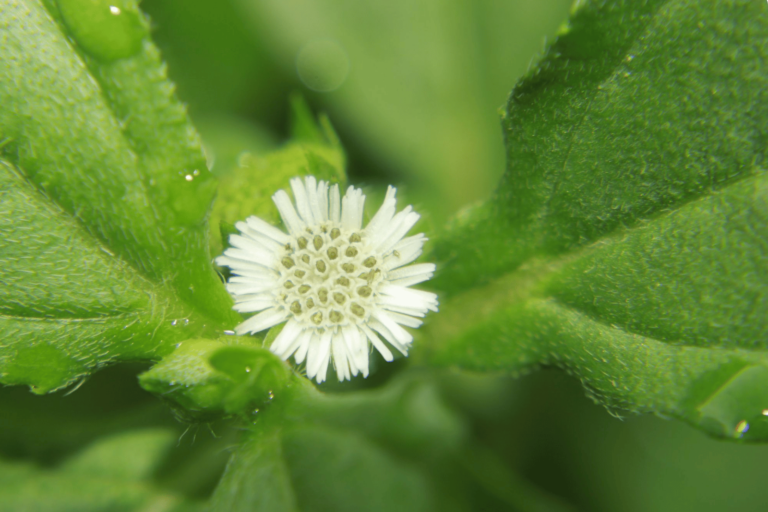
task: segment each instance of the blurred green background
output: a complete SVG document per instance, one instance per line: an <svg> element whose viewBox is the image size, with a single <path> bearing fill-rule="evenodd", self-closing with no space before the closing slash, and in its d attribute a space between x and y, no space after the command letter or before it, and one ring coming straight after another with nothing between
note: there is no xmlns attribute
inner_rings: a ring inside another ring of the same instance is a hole
<svg viewBox="0 0 768 512"><path fill-rule="evenodd" d="M327 111L348 153L350 182L369 185L397 184L433 225L438 226L463 206L488 197L505 166L498 111L518 78L526 71L569 14L570 0L154 0L144 0L141 7L151 16L154 39L163 52L169 72L204 139L214 173L225 174L245 151L258 154L281 143L287 138L290 94L300 92L315 111ZM444 374L437 376L449 401L469 418L479 441L537 486L584 511L765 511L768 489L763 483L768 447L738 445L715 441L682 424L653 417L615 418L587 399L580 384L559 372L545 371L519 379ZM181 435L186 430L156 398L142 391L134 379L140 368L126 365L101 372L73 394L37 397L20 388L0 388L0 449L4 459L33 461L50 467L102 435L138 427L166 427ZM230 426L192 427L157 471L154 482L161 488L203 498L213 489L238 434ZM49 424L60 426L51 436Z"/></svg>
<svg viewBox="0 0 768 512"><path fill-rule="evenodd" d="M256 148L287 135L288 97L294 90L304 95L315 109L328 112L350 156L349 171L353 182L406 184L411 194L439 222L466 203L486 198L505 168L498 112L513 86L567 17L570 1L432 0L405 1L315 0L226 0L214 3L195 0L146 0L141 4L153 21L155 40L162 50L182 100L188 103L194 121L213 145L231 131L238 132L238 139Z"/></svg>

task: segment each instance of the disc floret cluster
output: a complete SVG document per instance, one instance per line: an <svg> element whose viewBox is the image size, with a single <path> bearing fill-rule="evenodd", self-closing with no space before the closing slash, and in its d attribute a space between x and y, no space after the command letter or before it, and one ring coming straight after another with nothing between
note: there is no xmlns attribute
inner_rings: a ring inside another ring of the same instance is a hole
<svg viewBox="0 0 768 512"><path fill-rule="evenodd" d="M405 355L414 337L402 327L418 327L428 310L437 311L437 298L434 294L408 288L431 277L435 269L434 263L411 264L421 253L425 238L423 234L404 237L420 217L410 206L396 214L395 188L389 187L384 203L366 227L362 227L364 196L361 190L351 186L341 199L338 186L308 177L292 179L291 186L296 204L295 208L286 191L280 190L272 197L287 228L287 234L255 216L235 225L242 234L229 237L231 246L216 262L230 267L233 274L226 286L235 299L235 309L243 313L259 312L236 328L238 334L255 333L285 322L284 327L269 349L286 360L293 354L297 364L306 361L307 376L321 382L325 380L329 362L334 363L339 381L358 374L368 375L368 354L372 345L388 361L394 359L388 345Z"/></svg>
<svg viewBox="0 0 768 512"><path fill-rule="evenodd" d="M344 232L338 227L329 229L324 225L315 231L308 227L306 236L298 237L296 250L289 244L280 263L280 285L285 291L279 298L281 304L291 312L296 320L307 325L313 325L320 329L327 329L367 321L374 306L374 290L378 291L382 278L376 257L371 250L362 244L362 234Z"/></svg>

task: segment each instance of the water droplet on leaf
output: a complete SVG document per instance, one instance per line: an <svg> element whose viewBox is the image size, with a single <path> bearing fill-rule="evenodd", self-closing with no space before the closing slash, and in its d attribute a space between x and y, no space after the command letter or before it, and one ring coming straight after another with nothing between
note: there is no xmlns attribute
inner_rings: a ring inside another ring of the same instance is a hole
<svg viewBox="0 0 768 512"><path fill-rule="evenodd" d="M86 52L99 60L108 62L132 56L141 49L143 39L148 35L148 24L139 10L137 0L56 0L65 24L80 47Z"/></svg>
<svg viewBox="0 0 768 512"><path fill-rule="evenodd" d="M217 181L209 171L195 169L181 172L173 185L168 187L168 199L171 208L179 224L194 226L202 222L207 214L217 189Z"/></svg>

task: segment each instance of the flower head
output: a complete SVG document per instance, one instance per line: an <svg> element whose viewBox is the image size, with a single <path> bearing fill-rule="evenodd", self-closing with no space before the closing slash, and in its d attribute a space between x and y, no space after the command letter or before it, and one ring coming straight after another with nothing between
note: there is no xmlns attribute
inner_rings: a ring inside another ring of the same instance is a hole
<svg viewBox="0 0 768 512"><path fill-rule="evenodd" d="M254 216L235 224L241 235L230 235L231 247L216 262L233 270L226 288L235 298L234 309L242 313L259 312L235 328L238 334L255 333L286 322L269 349L284 360L293 355L298 364L306 360L307 376L323 383L330 360L334 363L339 381L359 374L368 375L370 346L375 347L388 362L394 358L385 341L406 356L413 337L403 326L416 328L429 310L438 311L436 294L408 288L432 277L436 265L427 263L409 265L420 255L426 238L423 234L404 237L420 217L409 206L396 214L395 187L389 187L383 204L366 227L362 227L364 196L360 189L350 187L341 199L338 186L308 177L291 179L296 209L284 189L272 196L289 233L284 232Z"/></svg>

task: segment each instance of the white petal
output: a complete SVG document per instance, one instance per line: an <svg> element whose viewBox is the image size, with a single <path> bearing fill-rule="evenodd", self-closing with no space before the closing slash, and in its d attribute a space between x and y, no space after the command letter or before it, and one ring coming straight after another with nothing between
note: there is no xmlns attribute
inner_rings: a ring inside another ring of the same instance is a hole
<svg viewBox="0 0 768 512"><path fill-rule="evenodd" d="M298 212L304 222L309 226L313 226L317 224L312 214L306 190L304 184L300 178L293 178L290 182L291 188L292 188Z"/></svg>
<svg viewBox="0 0 768 512"><path fill-rule="evenodd" d="M381 334L391 345L403 354L407 356L407 345L400 342L397 338L387 327L377 320L373 319L374 320L369 321L369 326L374 330Z"/></svg>
<svg viewBox="0 0 768 512"><path fill-rule="evenodd" d="M350 379L350 372L347 357L347 350L343 338L337 335L332 338L331 345L334 364L336 369L338 381L342 381Z"/></svg>
<svg viewBox="0 0 768 512"><path fill-rule="evenodd" d="M375 318L385 326L399 343L404 346L410 344L413 340L412 335L405 330L390 317L388 313L380 310L375 310L373 314Z"/></svg>
<svg viewBox="0 0 768 512"><path fill-rule="evenodd" d="M321 180L318 182L317 189L317 194L318 198L321 221L324 222L328 221L329 219L328 191L329 187L327 182Z"/></svg>
<svg viewBox="0 0 768 512"><path fill-rule="evenodd" d="M386 361L390 362L393 360L393 356L391 352L375 333L371 329L365 325L361 323L360 327L372 344L378 351Z"/></svg>
<svg viewBox="0 0 768 512"><path fill-rule="evenodd" d="M382 227L378 234L376 247L381 246L389 237L393 233L401 226L403 221L408 214L412 212L412 206L408 206L403 210L394 215L387 224Z"/></svg>
<svg viewBox="0 0 768 512"><path fill-rule="evenodd" d="M235 223L235 227L241 232L242 236L244 236L258 244L263 249L271 252L275 252L283 246L270 238L257 231L252 229L244 222L240 221L240 222Z"/></svg>
<svg viewBox="0 0 768 512"><path fill-rule="evenodd" d="M278 285L278 279L272 274L261 269L261 273L257 276L243 276L237 275L229 278L229 284L243 284L255 286L269 286L271 289Z"/></svg>
<svg viewBox="0 0 768 512"><path fill-rule="evenodd" d="M229 242L232 247L247 251L265 255L265 257L270 259L274 258L274 253L262 244L247 236L233 234L229 236Z"/></svg>
<svg viewBox="0 0 768 512"><path fill-rule="evenodd" d="M237 293L230 290L230 286L248 286L246 285L232 285L231 283L227 285L227 290L232 296L236 302L245 302L246 300L250 300L257 299L263 297L268 297L269 299L273 299L273 291L271 287L268 291L260 292L241 292Z"/></svg>
<svg viewBox="0 0 768 512"><path fill-rule="evenodd" d="M287 322L270 347L270 351L285 360L291 355L287 353L287 349L295 342L303 330L302 326L292 318Z"/></svg>
<svg viewBox="0 0 768 512"><path fill-rule="evenodd" d="M414 289L392 284L384 283L379 288L380 297L391 297L399 301L402 305L416 308L425 307L430 310L437 311L437 295L433 293L421 290Z"/></svg>
<svg viewBox="0 0 768 512"><path fill-rule="evenodd" d="M359 369L357 365L356 350L356 345L355 341L347 331L349 329L343 328L339 331L339 335L344 344L352 376L357 376Z"/></svg>
<svg viewBox="0 0 768 512"><path fill-rule="evenodd" d="M318 185L314 177L307 176L305 186L308 198L309 205L314 221L314 225L319 224L326 220L327 213L324 215L321 208L321 203L318 189Z"/></svg>
<svg viewBox="0 0 768 512"><path fill-rule="evenodd" d="M364 206L366 197L361 189L357 189L358 196L357 203L357 210L355 219L355 230L357 231L362 229L363 220L364 212Z"/></svg>
<svg viewBox="0 0 768 512"><path fill-rule="evenodd" d="M290 241L290 237L279 229L273 226L256 216L250 216L245 221L249 228L273 240L279 244L284 245Z"/></svg>
<svg viewBox="0 0 768 512"><path fill-rule="evenodd" d="M300 346L302 341L302 334L296 337L288 348L284 350L284 354L280 356L282 360L288 360L291 356L291 355L295 353Z"/></svg>
<svg viewBox="0 0 768 512"><path fill-rule="evenodd" d="M305 224L299 217L287 193L281 189L274 194L272 198L282 218L284 223L292 235L298 236L304 232Z"/></svg>
<svg viewBox="0 0 768 512"><path fill-rule="evenodd" d="M303 362L313 338L315 335L314 329L305 329L300 338L299 343L294 356L296 364L300 364Z"/></svg>
<svg viewBox="0 0 768 512"><path fill-rule="evenodd" d="M362 190L350 186L342 200L341 225L346 229L352 231L357 231L361 229L362 223L363 208L365 197L362 193Z"/></svg>
<svg viewBox="0 0 768 512"><path fill-rule="evenodd" d="M294 357L296 363L301 364L305 358L314 330L312 329L305 329L297 339L286 351L286 359L295 352Z"/></svg>
<svg viewBox="0 0 768 512"><path fill-rule="evenodd" d="M378 306L385 311L390 312L399 313L405 315L412 316L416 316L420 318L424 318L430 311L426 308L411 308L399 305L396 300L391 303L383 304L385 303L378 304Z"/></svg>
<svg viewBox="0 0 768 512"><path fill-rule="evenodd" d="M396 244L400 242L407 233L416 223L419 219L420 215L412 211L410 205L395 216L392 221L392 230L388 229L383 241L378 244L376 248L379 252L385 254L392 250Z"/></svg>
<svg viewBox="0 0 768 512"><path fill-rule="evenodd" d="M377 244L384 240L379 239L380 232L386 228L391 222L396 210L396 189L389 185L385 199L382 205L366 227L366 233L368 234L372 244Z"/></svg>
<svg viewBox="0 0 768 512"><path fill-rule="evenodd" d="M236 311L243 313L255 312L264 310L275 305L275 301L272 297L264 296L255 296L249 300L241 300L239 297L233 308Z"/></svg>
<svg viewBox="0 0 768 512"><path fill-rule="evenodd" d="M415 285L423 282L432 278L434 274L430 273L412 277L394 280L388 280L393 284L407 287Z"/></svg>
<svg viewBox="0 0 768 512"><path fill-rule="evenodd" d="M323 352L324 356L318 370L316 380L319 384L326 380L327 370L329 366L330 362L331 355L330 344L330 337L329 340L329 347Z"/></svg>
<svg viewBox="0 0 768 512"><path fill-rule="evenodd" d="M275 271L267 268L263 266L245 262L225 257L221 257L216 260L218 264L222 265L221 260L226 261L223 264L230 267L234 276L230 278L230 282L234 279L243 280L243 282L250 281L259 282L267 280L277 282L276 280L279 274Z"/></svg>
<svg viewBox="0 0 768 512"><path fill-rule="evenodd" d="M423 244L429 239L422 233L405 238L394 247L393 250L406 250L411 247L409 246L416 245L422 248Z"/></svg>
<svg viewBox="0 0 768 512"><path fill-rule="evenodd" d="M239 325L235 329L236 334L241 335L248 333L257 333L274 326L284 321L288 316L287 312L279 310L276 308L270 308L250 318Z"/></svg>
<svg viewBox="0 0 768 512"><path fill-rule="evenodd" d="M394 312L410 316L424 318L429 310L427 307L420 308L409 307L400 305L396 300L390 298L385 302L378 303L378 307L389 312Z"/></svg>
<svg viewBox="0 0 768 512"><path fill-rule="evenodd" d="M380 292L377 300L377 304L380 308L398 312L416 317L424 317L429 310L437 311L438 304L436 295L431 293L411 289L389 284L385 284L380 288Z"/></svg>
<svg viewBox="0 0 768 512"><path fill-rule="evenodd" d="M400 279L426 273L433 273L437 267L432 263L422 263L413 265L412 265L394 270L388 273L387 280Z"/></svg>
<svg viewBox="0 0 768 512"><path fill-rule="evenodd" d="M321 369L321 365L325 362L325 366L327 367L330 354L330 349L332 334L328 329L327 331L318 337L314 337L309 348L307 363L307 374L309 378L315 377ZM323 379L317 382L323 382L325 374L325 369L323 369Z"/></svg>
<svg viewBox="0 0 768 512"><path fill-rule="evenodd" d="M214 260L216 264L223 267L227 266L234 269L242 263L245 265L244 263L232 258L223 255L215 258ZM250 265L247 267L242 267L255 270L257 268L262 272L266 270L263 266Z"/></svg>
<svg viewBox="0 0 768 512"><path fill-rule="evenodd" d="M361 372L364 378L367 378L369 374L369 356L370 348L368 340L365 334L356 326L352 327L357 345L357 350L356 354L357 360L357 365Z"/></svg>
<svg viewBox="0 0 768 512"><path fill-rule="evenodd" d="M410 263L422 254L423 243L428 239L422 234L418 234L404 239L394 246L391 253L385 257L382 267L386 270L391 270Z"/></svg>
<svg viewBox="0 0 768 512"><path fill-rule="evenodd" d="M260 265L266 269L273 268L276 259L274 254L268 252L235 248L229 248L224 253L224 255L230 258L244 262Z"/></svg>
<svg viewBox="0 0 768 512"><path fill-rule="evenodd" d="M262 294L263 292L267 292L274 289L277 283L265 281L261 283L238 283L233 280L237 278L231 278L229 282L227 283L226 288L229 293L233 295L241 295Z"/></svg>
<svg viewBox="0 0 768 512"><path fill-rule="evenodd" d="M330 221L336 225L340 224L341 214L341 204L339 188L338 184L334 184L331 188L330 195Z"/></svg>
<svg viewBox="0 0 768 512"><path fill-rule="evenodd" d="M417 318L396 312L388 311L388 315L396 322L401 325L408 327L414 328L418 328L424 323Z"/></svg>
<svg viewBox="0 0 768 512"><path fill-rule="evenodd" d="M367 339L363 336L360 330L355 326L346 326L341 329L343 338L348 349L351 361L353 361L353 375L357 375L358 371L362 373L364 377L367 377L369 372L368 347Z"/></svg>
<svg viewBox="0 0 768 512"><path fill-rule="evenodd" d="M431 278L434 274L436 266L431 263L423 263L399 268L388 273L387 276L387 281L393 284L406 287L423 282Z"/></svg>

